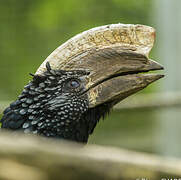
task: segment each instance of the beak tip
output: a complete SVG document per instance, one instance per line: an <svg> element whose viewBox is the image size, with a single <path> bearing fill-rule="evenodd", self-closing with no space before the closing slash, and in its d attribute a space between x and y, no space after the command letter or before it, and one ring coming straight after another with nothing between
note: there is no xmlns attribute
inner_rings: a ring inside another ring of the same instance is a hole
<svg viewBox="0 0 181 180"><path fill-rule="evenodd" d="M155 61L151 60L149 60L150 64L149 66L149 70L164 70L164 67L162 65Z"/></svg>
<svg viewBox="0 0 181 180"><path fill-rule="evenodd" d="M160 74L158 74L158 79L160 79L164 77L166 75Z"/></svg>
<svg viewBox="0 0 181 180"><path fill-rule="evenodd" d="M164 77L166 75L158 74L147 74L147 76L146 74L144 78L146 79L147 85L148 85Z"/></svg>

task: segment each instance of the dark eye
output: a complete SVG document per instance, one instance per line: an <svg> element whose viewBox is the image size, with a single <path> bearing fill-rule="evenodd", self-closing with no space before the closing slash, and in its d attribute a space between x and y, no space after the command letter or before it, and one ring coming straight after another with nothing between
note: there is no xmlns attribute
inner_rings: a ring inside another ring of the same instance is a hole
<svg viewBox="0 0 181 180"><path fill-rule="evenodd" d="M71 80L70 82L70 86L73 88L78 88L80 85L79 81L75 80Z"/></svg>

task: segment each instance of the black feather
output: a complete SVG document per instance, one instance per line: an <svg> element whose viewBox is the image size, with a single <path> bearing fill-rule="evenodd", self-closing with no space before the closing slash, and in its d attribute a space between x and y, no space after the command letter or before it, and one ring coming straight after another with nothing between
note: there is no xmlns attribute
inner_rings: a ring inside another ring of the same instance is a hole
<svg viewBox="0 0 181 180"><path fill-rule="evenodd" d="M81 142L87 142L89 136L93 131L96 125L100 118L104 116L109 110L111 108L110 105L105 105L90 109L88 107L88 97L85 90L85 83L82 78L89 73L85 71L74 71L52 70L50 65L47 61L46 65L47 71L42 75L36 75L30 74L33 76L33 80L29 84L25 86L23 91L16 101L11 104L4 112L4 114L1 120L2 128L13 130L18 130L23 131L26 133L32 133L42 135L48 137L61 138ZM72 79L76 79L80 82L80 86L73 89L69 84Z"/></svg>

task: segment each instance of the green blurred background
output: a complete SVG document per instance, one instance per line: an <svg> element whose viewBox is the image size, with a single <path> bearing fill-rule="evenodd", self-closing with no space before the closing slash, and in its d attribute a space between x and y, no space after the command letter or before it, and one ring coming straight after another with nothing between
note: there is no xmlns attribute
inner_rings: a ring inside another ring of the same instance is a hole
<svg viewBox="0 0 181 180"><path fill-rule="evenodd" d="M0 19L1 23L0 32L0 60L1 64L0 71L0 83L1 81L0 96L0 100L12 100L21 92L23 85L27 83L30 78L28 74L30 72L34 72L44 60L54 49L73 36L85 30L98 26L107 24L120 22L125 23L134 23L149 24L149 11L151 7L151 1L139 0L140 1L134 0L129 1L125 0L98 0L100 1L92 0L51 0L33 0L29 1L25 0L0 0Z"/></svg>
<svg viewBox="0 0 181 180"><path fill-rule="evenodd" d="M31 78L28 73L34 73L39 66L52 51L64 42L76 34L93 27L107 24L120 23L143 24L152 26L157 28L157 15L155 15L155 1L151 0L75 0L25 0L0 0L0 83L0 101L14 101L25 85ZM176 150L165 153L164 147L167 142L168 137L165 135L164 138L160 139L160 129L162 129L160 117L164 110L154 109L143 109L137 110L132 109L128 111L126 110L114 111L110 117L100 122L94 133L91 137L89 143L117 146L134 150L177 156L181 155L180 151L175 147ZM159 81L149 87L145 90L141 92L146 94L156 92L162 89L162 81ZM160 46L156 43L155 47L151 53L151 57L158 60L162 59L155 50ZM161 134L164 134L163 130Z"/></svg>

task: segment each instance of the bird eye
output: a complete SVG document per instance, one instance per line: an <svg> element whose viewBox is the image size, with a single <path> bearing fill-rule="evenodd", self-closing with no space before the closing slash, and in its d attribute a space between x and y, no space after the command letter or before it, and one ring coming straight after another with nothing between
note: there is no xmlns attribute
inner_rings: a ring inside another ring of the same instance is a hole
<svg viewBox="0 0 181 180"><path fill-rule="evenodd" d="M70 86L73 88L77 88L81 85L80 84L77 80L71 80L70 82Z"/></svg>

